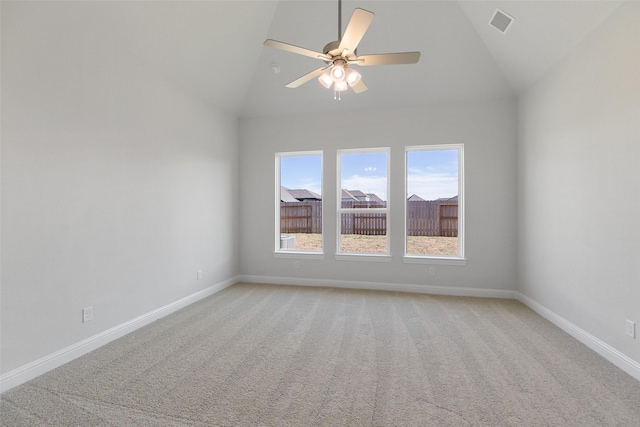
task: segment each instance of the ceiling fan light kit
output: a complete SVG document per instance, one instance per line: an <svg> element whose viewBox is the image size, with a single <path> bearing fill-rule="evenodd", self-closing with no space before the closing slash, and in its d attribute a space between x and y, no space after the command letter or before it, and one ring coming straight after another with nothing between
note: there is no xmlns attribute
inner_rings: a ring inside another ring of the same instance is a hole
<svg viewBox="0 0 640 427"><path fill-rule="evenodd" d="M328 89L333 85L334 93L334 99L340 100L340 92L346 91L350 86L355 93L361 93L368 89L362 80L361 74L352 68L351 65L364 66L399 64L414 64L418 62L420 57L420 52L407 52L356 56L356 50L357 46L373 20L374 16L372 12L359 8L355 9L344 34L341 34L341 0L338 0L338 35L340 40L328 43L324 48L322 53L275 40L268 39L263 43L267 46L322 60L326 65L302 76L285 86L295 88L317 77L321 85Z"/></svg>
<svg viewBox="0 0 640 427"><path fill-rule="evenodd" d="M345 77L345 68L346 62L341 59L336 59L333 64L330 68L330 73L332 80L336 83L344 81Z"/></svg>
<svg viewBox="0 0 640 427"><path fill-rule="evenodd" d="M326 68L318 78L319 82L326 88L329 89L333 84L334 91L338 92L345 91L350 87L357 85L361 79L361 75L355 70L349 67L345 60L340 59L336 59L332 65Z"/></svg>

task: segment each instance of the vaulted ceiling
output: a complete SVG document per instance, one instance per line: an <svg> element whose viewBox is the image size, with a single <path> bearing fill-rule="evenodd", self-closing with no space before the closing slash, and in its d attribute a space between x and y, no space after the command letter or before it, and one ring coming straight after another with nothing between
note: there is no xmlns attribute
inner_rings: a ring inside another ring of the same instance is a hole
<svg viewBox="0 0 640 427"><path fill-rule="evenodd" d="M354 8L359 7L375 12L375 19L359 45L358 54L417 51L422 53L419 64L358 68L370 90L361 94L345 93L340 102L333 101L333 93L313 80L297 89L284 88L287 83L323 65L321 61L262 46L263 40L270 38L319 51L338 36L337 0L309 1L237 1L166 2L61 2L45 6L48 17L80 28L99 49L105 39L128 58L161 73L175 83L219 108L241 117L418 105L515 96L538 80L620 5L622 1L462 1L344 0L342 29L346 26ZM488 24L497 7L516 19L505 35ZM279 65L280 73L272 73L272 64Z"/></svg>

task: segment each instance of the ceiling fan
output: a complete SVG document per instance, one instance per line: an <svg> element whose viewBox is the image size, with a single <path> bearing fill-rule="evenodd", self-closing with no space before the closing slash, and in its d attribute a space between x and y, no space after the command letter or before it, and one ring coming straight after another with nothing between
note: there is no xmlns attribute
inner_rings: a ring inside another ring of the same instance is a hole
<svg viewBox="0 0 640 427"><path fill-rule="evenodd" d="M322 60L326 65L308 73L286 85L287 88L296 88L317 77L320 83L327 89L333 85L335 99L339 99L339 93L351 87L355 93L361 93L368 89L362 80L360 73L353 69L352 65L363 66L388 65L395 64L413 64L419 62L420 52L404 52L380 54L362 55L358 56L356 50L358 45L374 18L374 13L360 8L355 9L344 33L341 32L341 21L342 9L341 0L338 0L338 41L333 41L325 45L322 53L271 39L265 40L264 45L290 52Z"/></svg>

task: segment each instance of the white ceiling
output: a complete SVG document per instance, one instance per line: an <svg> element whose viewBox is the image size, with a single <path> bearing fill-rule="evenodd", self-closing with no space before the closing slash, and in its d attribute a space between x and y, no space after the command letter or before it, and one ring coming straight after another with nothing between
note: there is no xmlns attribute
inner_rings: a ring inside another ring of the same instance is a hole
<svg viewBox="0 0 640 427"><path fill-rule="evenodd" d="M52 21L67 22L82 29L90 40L109 39L109 46L117 46L126 56L160 72L179 85L219 108L241 117L288 114L401 106L485 99L515 95L535 82L620 5L622 1L466 1L343 0L343 31L354 8L359 7L372 11L377 15L359 46L358 54L421 50L422 56L418 64L358 68L370 90L361 94L345 93L340 102L333 101L333 92L312 81L297 89L284 88L287 83L323 65L321 61L262 46L263 40L270 38L320 51L326 43L337 39L337 0L263 1L216 1L190 2L80 2L34 3L34 7L45 7ZM517 19L505 35L488 25L497 6ZM270 68L276 62L282 71L275 75Z"/></svg>

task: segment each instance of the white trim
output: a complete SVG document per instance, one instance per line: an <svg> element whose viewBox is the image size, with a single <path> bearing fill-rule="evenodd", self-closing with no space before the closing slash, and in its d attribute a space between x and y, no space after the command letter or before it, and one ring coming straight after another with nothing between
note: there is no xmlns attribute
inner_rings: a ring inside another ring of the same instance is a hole
<svg viewBox="0 0 640 427"><path fill-rule="evenodd" d="M451 151L456 150L458 155L458 251L457 258L464 261L461 265L466 265L465 250L465 218L464 163L464 143L456 143L452 144L425 145L415 146L405 146L404 155L404 173L405 193L407 198L409 194L408 189L408 152L429 151ZM411 254L407 253L408 240L407 229L408 201L405 197L403 212L404 212L404 228L403 232L404 240L404 253L405 258L410 258L419 257L419 254ZM404 262L413 263L423 263L420 261L413 261L409 260Z"/></svg>
<svg viewBox="0 0 640 427"><path fill-rule="evenodd" d="M513 290L471 288L438 286L415 284L399 284L375 282L352 281L325 279L313 279L293 277L260 276L252 275L239 275L239 282L284 285L293 285L313 287L324 287L354 289L377 290L440 295L495 298L517 299L518 293Z"/></svg>
<svg viewBox="0 0 640 427"><path fill-rule="evenodd" d="M113 341L172 313L189 305L218 292L238 282L238 276L226 280L142 315L88 338L57 351L6 373L0 376L0 392L4 392L39 376Z"/></svg>
<svg viewBox="0 0 640 427"><path fill-rule="evenodd" d="M464 144L460 144L458 151L458 179L459 183L458 202L458 253L461 258L466 258L465 246L466 236L466 208L465 185L465 167Z"/></svg>
<svg viewBox="0 0 640 427"><path fill-rule="evenodd" d="M280 161L281 157L279 153L275 153L275 187L274 214L275 218L274 239L274 251L278 251L282 248L280 246L281 226L280 214L281 212L281 183L280 172L281 168Z"/></svg>
<svg viewBox="0 0 640 427"><path fill-rule="evenodd" d="M321 198L323 193L324 165L324 150L313 150L311 151L277 152L275 154L275 205L274 203L275 227L274 252L288 252L282 250L280 246L281 230L281 220L280 216L281 210L281 189L282 185L281 180L281 159L284 157L320 156L320 192ZM325 219L324 210L324 203L322 203L322 229L325 229L324 223ZM322 246L324 249L324 232L321 233Z"/></svg>
<svg viewBox="0 0 640 427"><path fill-rule="evenodd" d="M543 317L597 353L604 358L636 379L640 381L640 363L632 359L606 343L580 328L547 308L521 293L517 291L517 299Z"/></svg>
<svg viewBox="0 0 640 427"><path fill-rule="evenodd" d="M385 262L392 262L392 256L385 254L378 255L374 254L358 253L345 253L335 254L335 259L341 261L362 261Z"/></svg>
<svg viewBox="0 0 640 427"><path fill-rule="evenodd" d="M445 257L425 256L412 256L407 255L403 256L403 263L414 264L422 264L445 265L459 265L463 266L466 265L467 260L462 258L455 258L453 257L449 258Z"/></svg>
<svg viewBox="0 0 640 427"><path fill-rule="evenodd" d="M274 258L278 258L301 259L325 259L325 253L313 252L302 252L304 251L295 252L291 251L287 252L283 251L274 252Z"/></svg>

